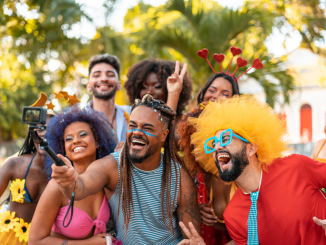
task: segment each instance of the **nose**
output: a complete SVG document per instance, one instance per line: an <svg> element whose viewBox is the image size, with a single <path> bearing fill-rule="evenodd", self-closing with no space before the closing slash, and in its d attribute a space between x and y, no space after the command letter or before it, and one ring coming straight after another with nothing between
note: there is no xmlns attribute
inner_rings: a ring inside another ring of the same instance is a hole
<svg viewBox="0 0 326 245"><path fill-rule="evenodd" d="M80 138L78 137L74 137L73 140L73 142L71 143L76 144L80 142Z"/></svg>
<svg viewBox="0 0 326 245"><path fill-rule="evenodd" d="M216 152L222 150L223 148L225 148L220 145L220 141L218 141L215 146L214 148Z"/></svg>
<svg viewBox="0 0 326 245"><path fill-rule="evenodd" d="M136 135L140 136L143 136L144 134L142 131L136 130L133 132L134 133L132 134L138 136Z"/></svg>
<svg viewBox="0 0 326 245"><path fill-rule="evenodd" d="M102 73L100 77L100 80L103 81L108 81L108 76L104 73Z"/></svg>
<svg viewBox="0 0 326 245"><path fill-rule="evenodd" d="M151 95L152 97L154 95L154 91L153 87L148 87L146 93L147 94Z"/></svg>

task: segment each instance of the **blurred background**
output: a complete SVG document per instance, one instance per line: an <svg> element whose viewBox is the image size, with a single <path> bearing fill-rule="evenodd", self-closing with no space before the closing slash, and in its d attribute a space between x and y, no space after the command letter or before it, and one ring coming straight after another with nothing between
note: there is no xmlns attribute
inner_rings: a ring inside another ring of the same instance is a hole
<svg viewBox="0 0 326 245"><path fill-rule="evenodd" d="M295 151L310 156L315 142L325 137L324 130L326 122L326 18L325 14L326 0L222 0L218 1L208 0L65 0L0 0L0 161L18 151L27 133L27 126L20 122L22 107L33 104L39 96L40 91L44 91L55 106L54 111L58 111L66 106L54 99L53 92L64 90L71 94L76 93L85 106L90 97L86 90L88 61L91 56L102 53L115 54L121 60L121 82L125 83L127 72L131 65L143 59L153 57L160 59L178 60L187 63L194 82L193 102L188 109L194 106L197 93L212 73L205 60L198 57L196 53L199 49L208 48L212 65L218 70L218 64L212 60L212 53L226 53L226 59L222 65L226 68L231 60L230 46L236 46L243 49L242 57L252 63L253 59L258 57L264 62L264 69L246 74L239 82L241 93L252 94L262 102L266 102L285 120ZM117 104L129 104L123 89L117 93Z"/></svg>

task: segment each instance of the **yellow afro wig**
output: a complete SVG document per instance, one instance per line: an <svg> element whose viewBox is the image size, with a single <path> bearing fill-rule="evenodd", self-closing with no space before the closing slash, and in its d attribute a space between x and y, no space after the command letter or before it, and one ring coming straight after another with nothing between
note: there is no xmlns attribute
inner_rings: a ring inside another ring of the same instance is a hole
<svg viewBox="0 0 326 245"><path fill-rule="evenodd" d="M195 156L201 167L206 171L218 176L218 170L213 159L212 154L206 154L204 148L204 144L206 140L214 135L216 131L230 128L236 133L248 140L249 142L258 146L257 152L259 165L263 170L267 171L267 167L272 164L273 160L284 155L288 149L288 136L285 125L267 104L261 105L256 99L249 95L244 95L240 96L235 96L230 99L212 103L211 101L198 118L188 118L189 122L196 128L196 132L191 135L191 142L194 146L194 151L192 152Z"/></svg>

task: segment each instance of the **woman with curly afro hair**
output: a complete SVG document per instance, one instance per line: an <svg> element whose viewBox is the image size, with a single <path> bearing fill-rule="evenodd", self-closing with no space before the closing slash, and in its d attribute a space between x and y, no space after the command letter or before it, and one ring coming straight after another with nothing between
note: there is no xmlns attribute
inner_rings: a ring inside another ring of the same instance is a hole
<svg viewBox="0 0 326 245"><path fill-rule="evenodd" d="M231 185L226 185L218 178L209 173L207 173L200 167L192 153L194 147L191 143L191 135L196 131L194 127L188 123L188 117L198 118L201 113L209 102L214 102L221 98L228 99L235 95L240 95L238 85L234 78L227 74L221 72L210 77L203 88L198 95L197 100L198 106L188 113L184 114L180 122L179 122L177 131L180 138L179 143L179 147L184 151L184 160L188 171L193 177L197 186L198 202L200 205L202 222L201 229L201 235L207 245L223 245L230 241L231 239L228 234L223 219L223 213L230 199Z"/></svg>
<svg viewBox="0 0 326 245"><path fill-rule="evenodd" d="M136 99L141 99L146 94L150 94L154 99L164 101L170 107L176 111L177 115L181 115L191 98L192 92L192 80L190 74L186 70L186 63L185 68L181 73L184 83L177 87L174 82L169 82L168 78L176 73L179 75L179 71L183 68L176 62L165 60L146 59L137 63L130 68L127 74L128 79L124 86L127 92L129 98L130 104L134 103ZM172 105L171 100L177 97L177 105Z"/></svg>
<svg viewBox="0 0 326 245"><path fill-rule="evenodd" d="M86 198L74 202L72 218L68 208L70 200L67 200L60 190L58 184L54 180L50 180L41 197L35 212L30 229L29 239L29 244L90 244L105 244L105 240L106 224L110 216L110 209L107 201L110 197L106 196L104 189ZM72 108L53 117L48 126L47 132L45 136L49 143L49 146L61 157L66 155L76 170L79 174L83 173L95 160L106 156L113 152L117 142L103 114L94 110L88 108L80 109L74 105ZM49 158L47 158L44 165L49 178L52 175L51 166L54 162ZM81 240L79 241L69 241L71 240Z"/></svg>
<svg viewBox="0 0 326 245"><path fill-rule="evenodd" d="M174 62L175 61L149 59L145 59L137 63L130 68L127 74L128 79L124 86L127 92L129 98L130 104L134 103L136 99L142 99L144 95L149 94L155 99L163 101L173 110L177 113L175 121L175 125L177 125L182 116L182 114L192 96L192 80L190 75L187 71L187 63L182 68L178 61ZM179 137L175 129L175 143L177 144Z"/></svg>

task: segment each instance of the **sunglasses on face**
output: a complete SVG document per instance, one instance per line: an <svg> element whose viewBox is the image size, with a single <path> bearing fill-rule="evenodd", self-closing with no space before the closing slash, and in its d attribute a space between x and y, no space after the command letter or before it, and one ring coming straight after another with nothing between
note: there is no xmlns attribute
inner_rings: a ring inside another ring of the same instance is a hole
<svg viewBox="0 0 326 245"><path fill-rule="evenodd" d="M205 153L208 154L213 153L218 142L220 142L221 147L223 147L230 144L232 141L233 137L235 137L245 142L249 143L249 141L239 136L234 133L233 132L231 128L229 128L221 133L218 139L216 136L214 136L206 140L204 144Z"/></svg>

